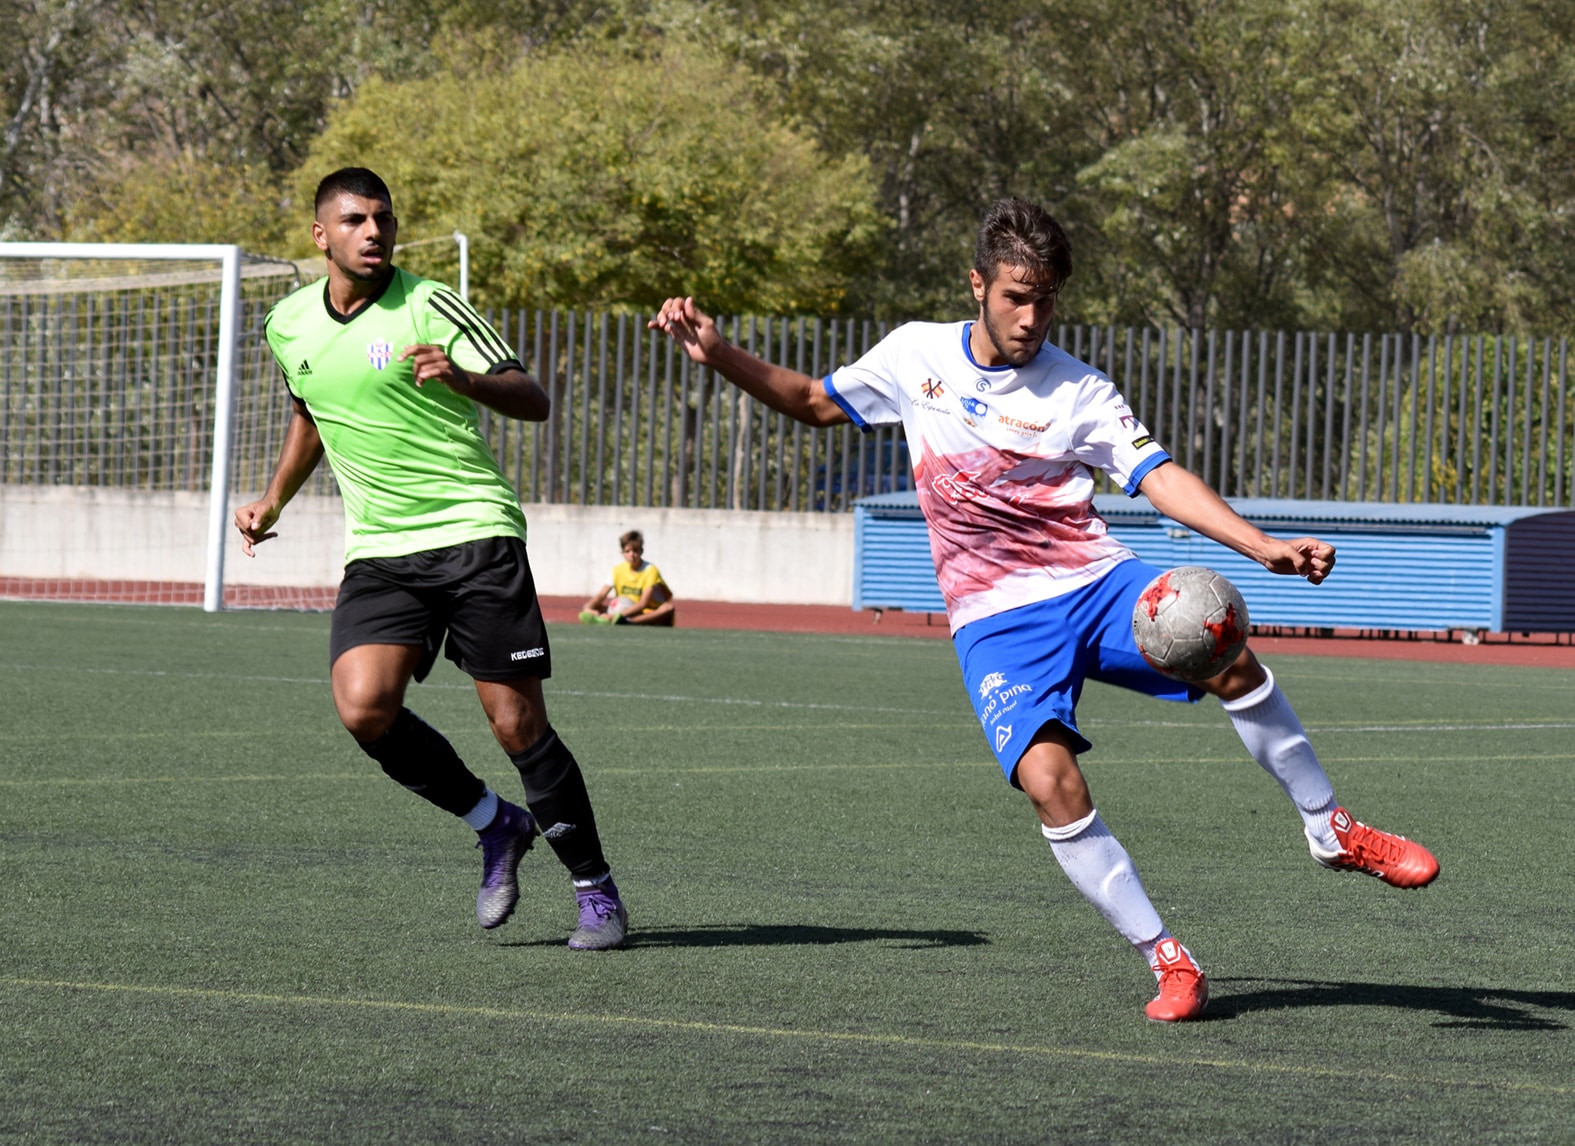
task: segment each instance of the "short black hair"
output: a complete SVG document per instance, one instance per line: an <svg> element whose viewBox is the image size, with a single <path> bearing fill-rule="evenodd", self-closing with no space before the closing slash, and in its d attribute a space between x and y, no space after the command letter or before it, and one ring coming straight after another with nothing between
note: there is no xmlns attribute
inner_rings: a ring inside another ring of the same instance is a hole
<svg viewBox="0 0 1575 1146"><path fill-rule="evenodd" d="M620 536L619 540L620 544L620 550L627 547L632 544L638 544L643 550L644 544L643 534L637 530L630 530Z"/></svg>
<svg viewBox="0 0 1575 1146"><path fill-rule="evenodd" d="M314 200L314 213L321 210L325 202L345 193L369 199L380 199L392 205L391 195L385 181L371 170L361 167L346 167L335 171L324 177L319 183Z"/></svg>
<svg viewBox="0 0 1575 1146"><path fill-rule="evenodd" d="M995 201L985 213L978 232L975 255L975 268L987 284L992 282L1001 266L1021 266L1037 277L1050 277L1057 290L1069 277L1072 269L1070 240L1061 226L1043 207L1023 199L1012 197Z"/></svg>

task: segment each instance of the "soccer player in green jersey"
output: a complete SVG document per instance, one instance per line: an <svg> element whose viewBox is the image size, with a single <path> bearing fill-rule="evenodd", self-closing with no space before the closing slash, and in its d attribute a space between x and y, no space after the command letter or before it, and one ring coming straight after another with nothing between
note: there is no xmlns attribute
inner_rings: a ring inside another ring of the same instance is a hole
<svg viewBox="0 0 1575 1146"><path fill-rule="evenodd" d="M526 527L520 504L478 430L477 402L514 419L543 421L550 401L504 340L458 294L392 265L397 223L386 183L365 168L345 168L324 177L316 193L312 239L327 258L328 278L296 291L273 307L266 322L267 341L290 389L294 409L277 465L264 496L236 511L245 554L270 537L282 511L326 453L342 492L346 516L346 567L333 615L330 647L332 695L345 729L391 778L477 830L485 869L475 911L483 929L502 925L518 903L518 863L541 833L572 876L579 907L579 922L567 945L576 950L607 949L624 942L628 918L603 853L581 768L548 722L541 681L551 675L550 651L525 547ZM446 636L446 656L471 677L493 733L523 778L526 808L502 799L466 767L448 740L404 706L407 683L426 677Z"/></svg>

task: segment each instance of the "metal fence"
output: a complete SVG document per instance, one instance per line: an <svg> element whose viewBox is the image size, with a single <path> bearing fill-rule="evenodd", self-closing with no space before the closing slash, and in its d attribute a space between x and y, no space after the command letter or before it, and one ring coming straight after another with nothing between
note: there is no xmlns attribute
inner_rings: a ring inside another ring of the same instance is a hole
<svg viewBox="0 0 1575 1146"><path fill-rule="evenodd" d="M1144 421L1175 457L1225 496L1262 496L1345 501L1562 506L1569 504L1575 426L1567 384L1567 339L1499 337L1094 329L1063 332L1063 346L1108 371Z"/></svg>
<svg viewBox="0 0 1575 1146"><path fill-rule="evenodd" d="M483 416L484 430L525 500L572 503L831 512L846 510L860 496L910 487L911 475L906 446L898 427L864 434L847 425L824 429L806 427L744 395L711 371L695 366L672 342L637 316L538 311L491 315L550 393L553 413L546 423L529 425ZM868 350L886 331L871 322L736 317L721 322L729 339L771 361L817 376Z"/></svg>
<svg viewBox="0 0 1575 1146"><path fill-rule="evenodd" d="M1172 455L1227 497L1268 496L1311 499L1564 506L1571 496L1575 425L1567 384L1567 341L1516 337L1372 335L1061 326L1056 344L1105 371ZM909 458L900 428L860 434L848 426L814 430L774 413L699 367L637 317L536 311L490 315L553 394L554 419L536 427L490 419L488 436L526 499L570 503L840 511L860 496L910 487ZM887 333L884 324L850 321L735 318L721 321L729 339L775 363L817 376L861 354Z"/></svg>
<svg viewBox="0 0 1575 1146"><path fill-rule="evenodd" d="M1223 495L1342 500L1567 506L1571 497L1575 426L1567 383L1567 340L1482 336L1438 337L1064 326L1053 332L1058 345L1109 374L1160 442ZM488 314L554 399L550 420L534 425L481 413L483 431L523 500L582 504L843 512L860 496L910 487L911 469L901 430L811 429L767 409L694 364L639 316L538 310ZM0 296L0 482L156 489L205 489L211 450L216 288L188 288L161 296L120 292L46 298ZM252 496L267 484L289 415L288 394L261 340L262 317L284 284L247 285L240 352L232 492ZM770 361L816 376L860 355L887 333L883 324L849 320L729 318L721 322L727 337ZM333 480L324 466L309 490L330 492Z"/></svg>

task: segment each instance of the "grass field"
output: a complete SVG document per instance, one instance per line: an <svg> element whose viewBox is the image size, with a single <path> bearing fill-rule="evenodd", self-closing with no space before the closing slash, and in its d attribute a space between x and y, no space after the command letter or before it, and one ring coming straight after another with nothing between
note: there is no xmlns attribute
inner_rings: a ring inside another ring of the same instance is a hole
<svg viewBox="0 0 1575 1146"><path fill-rule="evenodd" d="M587 1142L592 1141L1507 1142L1575 1140L1574 673L1332 659L1283 659L1273 666L1318 743L1341 798L1359 817L1424 839L1444 864L1435 887L1410 894L1314 867L1279 788L1248 760L1217 705L1170 706L1090 685L1081 712L1096 749L1084 762L1103 816L1132 853L1165 920L1202 960L1216 989L1207 1022L1169 1027L1143 1020L1152 976L1060 874L1024 800L1002 782L969 709L945 642L694 631L554 629L553 721L583 762L634 929L629 950L591 954L564 949L574 912L566 877L545 847L526 858L522 908L499 932L481 933L472 914L480 861L467 829L390 783L338 727L326 689L326 616L0 603L0 1142ZM445 664L409 700L503 793L519 782L487 732L468 681Z"/></svg>

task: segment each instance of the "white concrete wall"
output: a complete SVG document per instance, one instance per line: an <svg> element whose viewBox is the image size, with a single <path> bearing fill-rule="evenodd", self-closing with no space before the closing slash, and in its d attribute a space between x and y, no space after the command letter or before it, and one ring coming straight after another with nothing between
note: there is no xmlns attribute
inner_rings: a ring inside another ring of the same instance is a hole
<svg viewBox="0 0 1575 1146"><path fill-rule="evenodd" d="M91 487L13 486L0 486L0 576L74 579L203 582L206 563L208 497L206 493L137 491ZM287 534L263 546L255 560L241 554L238 532L228 531L226 545L226 580L265 585L303 586L336 585L343 567L343 522L337 499L302 497L288 508Z"/></svg>
<svg viewBox="0 0 1575 1146"><path fill-rule="evenodd" d="M644 533L646 559L657 565L679 598L755 603L852 605L853 523L852 515L714 510L691 510L534 504L525 506L529 529L528 549L539 592L545 595L588 595L607 579L613 565L621 560L617 537L630 528Z"/></svg>
<svg viewBox="0 0 1575 1146"><path fill-rule="evenodd" d="M850 515L574 506L535 504L524 506L530 529L528 546L539 592L547 596L589 596L619 559L617 536L632 527L645 533L647 558L658 565L679 598L761 603L851 605L854 524ZM73 487L0 486L0 576L201 582L206 561L207 495ZM288 507L278 527L279 536L259 547L256 559L245 558L233 529L226 537L226 582L274 586L336 586L343 563L343 522L338 499L301 496Z"/></svg>

